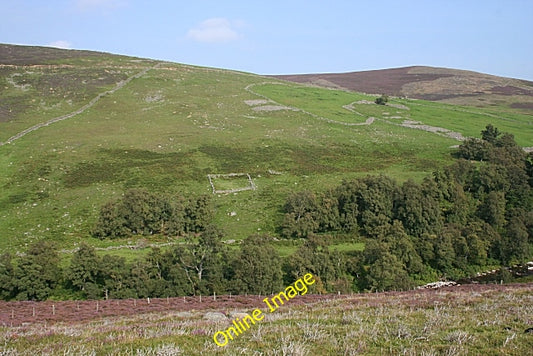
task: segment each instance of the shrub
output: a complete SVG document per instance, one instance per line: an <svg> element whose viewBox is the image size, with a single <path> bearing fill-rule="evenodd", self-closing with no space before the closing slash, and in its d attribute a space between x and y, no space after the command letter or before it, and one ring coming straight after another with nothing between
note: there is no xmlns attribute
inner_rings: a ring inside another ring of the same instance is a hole
<svg viewBox="0 0 533 356"><path fill-rule="evenodd" d="M385 105L388 101L388 96L386 95L382 95L382 96L375 99L375 103L379 105Z"/></svg>

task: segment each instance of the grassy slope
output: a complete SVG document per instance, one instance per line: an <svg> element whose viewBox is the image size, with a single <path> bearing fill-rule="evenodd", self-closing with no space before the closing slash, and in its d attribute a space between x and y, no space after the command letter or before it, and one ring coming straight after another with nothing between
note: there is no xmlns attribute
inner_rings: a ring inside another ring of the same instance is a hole
<svg viewBox="0 0 533 356"><path fill-rule="evenodd" d="M215 196L216 222L225 229L228 239L241 239L256 231L273 232L282 217L280 208L288 192L304 189L322 190L338 185L342 180L372 173L384 172L402 180L409 178L420 179L439 166L451 162L450 149L457 141L431 133L397 126L402 120L390 118L395 115L476 136L488 122L515 134L520 145L528 145L533 135L530 117L504 108L474 109L478 114L462 112L463 108L420 101L395 100L411 110L356 103L353 108L364 116L357 115L341 107L363 99L372 101L373 97L355 93L306 87L284 83L280 85L264 84L264 77L243 73L165 63L114 93L103 97L94 107L76 117L39 129L0 149L0 250L22 251L29 242L43 238L54 240L68 250L84 239L95 246L124 245L132 240L102 242L89 237L88 231L94 223L101 204L120 195L128 187L144 187L157 191L190 194L212 193L206 174L225 173L250 173L258 190ZM88 102L99 93L113 88L117 82L154 65L153 61L107 55L51 61L62 67L3 67L0 78L1 98L13 109L10 118L0 122L0 142L34 124L75 110ZM251 84L253 91L276 101L302 110L256 111L244 101L262 99L245 88ZM368 126L351 126L319 120L317 116L344 123L360 123L370 116L381 119ZM7 77L16 79L19 87L13 85ZM500 119L486 114L496 114L506 119Z"/></svg>
<svg viewBox="0 0 533 356"><path fill-rule="evenodd" d="M152 307L140 299L134 308L132 301L100 301L100 313L95 313L94 302L82 302L82 316L94 315L84 321L34 322L12 327L0 327L0 335L4 341L0 348L0 353L10 355L41 354L84 355L98 354L113 355L234 355L239 354L284 355L528 355L533 347L533 334L523 332L532 326L531 313L532 285L476 285L447 288L443 290L381 293L315 297L310 295L296 297L270 314L259 296L255 298L233 297L241 306L236 310L220 301L214 302L206 296L201 303L188 300L184 305L180 299L170 299L171 306L177 303L182 307L169 307L166 300L152 301ZM236 311L250 313L256 308L262 308L265 318L224 347L217 347L213 341L214 332L227 329L237 316L230 314ZM1 306L5 319L9 318L12 308L32 319L31 305L7 303ZM57 321L64 317L51 316L52 302L33 304L37 317L42 319L44 313ZM223 312L229 317L216 321L205 318L207 311ZM67 307L56 301L54 308L60 315L66 307L75 314L75 306ZM131 309L121 316L103 316L120 310ZM156 303L162 311L149 313L150 308L156 308ZM71 315L74 320L80 319L80 315Z"/></svg>

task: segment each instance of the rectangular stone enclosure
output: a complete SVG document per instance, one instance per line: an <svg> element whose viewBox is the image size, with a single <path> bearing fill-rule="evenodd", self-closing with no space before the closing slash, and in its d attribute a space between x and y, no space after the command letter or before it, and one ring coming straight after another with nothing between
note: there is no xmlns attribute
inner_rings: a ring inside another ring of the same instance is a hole
<svg viewBox="0 0 533 356"><path fill-rule="evenodd" d="M234 193L242 191L251 190L255 190L256 187L251 177L248 173L230 173L228 174L208 174L207 176L212 189L213 194L227 194Z"/></svg>

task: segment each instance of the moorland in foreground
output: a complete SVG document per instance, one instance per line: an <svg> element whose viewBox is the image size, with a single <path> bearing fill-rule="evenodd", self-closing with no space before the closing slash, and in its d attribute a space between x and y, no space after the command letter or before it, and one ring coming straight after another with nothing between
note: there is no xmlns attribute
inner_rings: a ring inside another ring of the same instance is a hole
<svg viewBox="0 0 533 356"><path fill-rule="evenodd" d="M533 347L533 287L530 283L509 285L467 285L436 290L423 290L345 295L312 295L298 296L271 314L264 310L266 317L227 345L221 348L214 343L213 336L216 331L228 328L235 317L264 305L261 296L222 296L213 301L213 297L178 298L150 300L115 300L101 301L97 310L96 301L70 302L0 302L1 337L0 354L5 355L198 355L233 355L242 354L265 355L461 355L473 354L494 355L527 355Z"/></svg>

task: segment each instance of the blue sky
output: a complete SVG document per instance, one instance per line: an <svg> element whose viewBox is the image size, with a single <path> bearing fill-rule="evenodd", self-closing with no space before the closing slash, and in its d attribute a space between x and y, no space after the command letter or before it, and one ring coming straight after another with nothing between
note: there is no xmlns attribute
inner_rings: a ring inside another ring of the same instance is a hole
<svg viewBox="0 0 533 356"><path fill-rule="evenodd" d="M101 51L266 74L341 72L419 65L437 66L471 70L498 75L533 80L533 0L472 0L364 1L350 0L308 1L293 0L248 1L198 0L191 1L89 0L1 0L0 42L5 43L54 46Z"/></svg>

